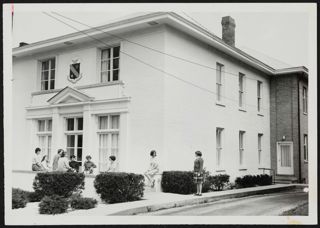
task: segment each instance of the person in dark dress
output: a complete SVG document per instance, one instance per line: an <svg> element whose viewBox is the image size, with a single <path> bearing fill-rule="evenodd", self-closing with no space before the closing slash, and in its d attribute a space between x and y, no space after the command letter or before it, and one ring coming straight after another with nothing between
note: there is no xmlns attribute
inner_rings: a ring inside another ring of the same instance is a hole
<svg viewBox="0 0 320 228"><path fill-rule="evenodd" d="M197 192L193 195L200 196L202 195L202 185L204 177L203 170L203 164L204 162L202 158L202 153L200 151L196 151L195 154L196 158L194 162L194 182L196 183L197 187Z"/></svg>
<svg viewBox="0 0 320 228"><path fill-rule="evenodd" d="M75 172L79 172L79 165L80 167L79 161L78 163L75 159L75 155L71 155L70 157L71 161L70 160L69 165Z"/></svg>

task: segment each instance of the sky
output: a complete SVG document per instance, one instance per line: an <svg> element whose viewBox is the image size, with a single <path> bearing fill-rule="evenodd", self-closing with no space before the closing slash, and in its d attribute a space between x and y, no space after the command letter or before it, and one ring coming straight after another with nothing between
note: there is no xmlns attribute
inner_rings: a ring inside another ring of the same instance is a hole
<svg viewBox="0 0 320 228"><path fill-rule="evenodd" d="M161 4L157 7L153 4L144 4L142 8L140 4L125 4L107 4L89 4L83 5L66 4L62 5L56 4L20 4L14 6L14 14L12 36L12 46L17 47L20 41L30 43L75 32L75 30L48 16L42 12L50 13L54 11L77 20L90 26L97 26L109 23L110 21L140 12L153 11L156 9L160 11L175 11L189 20L202 26L221 38L221 18L224 16L230 16L234 18L236 23L236 35L235 46L263 61L271 64L285 67L296 66L309 66L309 42L310 16L309 11L299 5L285 4L278 5L272 4L173 4ZM62 19L66 22L71 24L79 29L87 29L87 27ZM277 60L275 64L273 59Z"/></svg>

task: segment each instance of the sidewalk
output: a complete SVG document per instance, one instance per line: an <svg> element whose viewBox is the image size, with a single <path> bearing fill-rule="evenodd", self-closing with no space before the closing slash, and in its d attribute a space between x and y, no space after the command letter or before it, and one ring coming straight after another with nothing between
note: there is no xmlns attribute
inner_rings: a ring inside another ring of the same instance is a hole
<svg viewBox="0 0 320 228"><path fill-rule="evenodd" d="M156 192L147 192L142 200L130 202L112 204L98 203L97 207L89 210L70 210L66 213L58 215L55 215L55 218L69 216L95 216L118 215L134 215L139 213L143 213L182 206L200 204L225 199L242 197L259 194L264 194L288 190L307 187L307 185L295 184L275 184L277 185L264 186L247 188L230 190L215 192L203 193L202 196L184 195L170 193ZM49 215L40 215L38 212L38 203L28 203L25 208L12 210L12 215L17 216L51 216Z"/></svg>

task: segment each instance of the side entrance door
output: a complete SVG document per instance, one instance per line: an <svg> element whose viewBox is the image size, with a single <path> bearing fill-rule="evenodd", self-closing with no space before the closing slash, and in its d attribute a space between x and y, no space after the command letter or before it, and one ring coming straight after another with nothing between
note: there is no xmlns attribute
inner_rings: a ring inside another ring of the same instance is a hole
<svg viewBox="0 0 320 228"><path fill-rule="evenodd" d="M294 174L293 165L293 142L277 142L277 174L284 175L292 175Z"/></svg>

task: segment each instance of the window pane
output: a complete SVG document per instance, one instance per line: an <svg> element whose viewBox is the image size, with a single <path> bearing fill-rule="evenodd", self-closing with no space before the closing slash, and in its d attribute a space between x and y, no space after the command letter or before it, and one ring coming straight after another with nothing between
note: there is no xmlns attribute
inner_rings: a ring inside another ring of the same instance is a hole
<svg viewBox="0 0 320 228"><path fill-rule="evenodd" d="M50 69L49 68L49 61L43 61L42 64L42 71Z"/></svg>
<svg viewBox="0 0 320 228"><path fill-rule="evenodd" d="M55 69L55 59L51 59L51 69Z"/></svg>
<svg viewBox="0 0 320 228"><path fill-rule="evenodd" d="M67 135L67 147L74 147L75 145L75 135Z"/></svg>
<svg viewBox="0 0 320 228"><path fill-rule="evenodd" d="M112 140L111 144L112 142L111 147L111 154L117 156L118 150L118 138L119 138L118 134L112 134L112 138L111 142Z"/></svg>
<svg viewBox="0 0 320 228"><path fill-rule="evenodd" d="M108 72L103 72L105 73L101 73L101 82L107 82L108 80Z"/></svg>
<svg viewBox="0 0 320 228"><path fill-rule="evenodd" d="M78 135L77 147L80 148L82 148L83 138L83 136L82 135Z"/></svg>
<svg viewBox="0 0 320 228"><path fill-rule="evenodd" d="M78 124L77 129L78 130L83 130L83 118L77 118L77 126Z"/></svg>
<svg viewBox="0 0 320 228"><path fill-rule="evenodd" d="M49 71L43 71L42 74L41 80L44 81L44 80L48 80Z"/></svg>
<svg viewBox="0 0 320 228"><path fill-rule="evenodd" d="M54 80L51 80L50 83L50 89L54 89Z"/></svg>
<svg viewBox="0 0 320 228"><path fill-rule="evenodd" d="M119 57L120 51L120 46L116 47L114 47L113 52L113 57L116 58L114 57Z"/></svg>
<svg viewBox="0 0 320 228"><path fill-rule="evenodd" d="M71 119L67 119L67 130L70 131L74 130L74 118L69 118Z"/></svg>
<svg viewBox="0 0 320 228"><path fill-rule="evenodd" d="M50 73L50 78L51 80L55 79L55 70L51 70Z"/></svg>
<svg viewBox="0 0 320 228"><path fill-rule="evenodd" d="M101 57L103 60L111 58L110 57L110 49L106 49L108 50L103 50L102 53L102 57Z"/></svg>
<svg viewBox="0 0 320 228"><path fill-rule="evenodd" d="M39 147L40 147L42 152L45 152L46 150L46 136L39 136Z"/></svg>
<svg viewBox="0 0 320 228"><path fill-rule="evenodd" d="M48 81L44 81L44 90L48 90L49 86L48 85Z"/></svg>
<svg viewBox="0 0 320 228"><path fill-rule="evenodd" d="M41 132L45 131L45 120L38 120L38 131Z"/></svg>
<svg viewBox="0 0 320 228"><path fill-rule="evenodd" d="M119 116L118 115L116 116L112 116L111 119L111 129L119 129Z"/></svg>
<svg viewBox="0 0 320 228"><path fill-rule="evenodd" d="M113 61L113 69L118 69L119 67L119 58L115 59Z"/></svg>
<svg viewBox="0 0 320 228"><path fill-rule="evenodd" d="M77 150L77 161L82 161L82 150L83 149L79 148Z"/></svg>
<svg viewBox="0 0 320 228"><path fill-rule="evenodd" d="M113 73L113 81L118 81L119 77L119 70L114 70Z"/></svg>
<svg viewBox="0 0 320 228"><path fill-rule="evenodd" d="M75 155L74 150L74 148L67 148L66 153L67 151L67 155L66 155L69 160L70 158L70 156Z"/></svg>
<svg viewBox="0 0 320 228"><path fill-rule="evenodd" d="M51 120L47 120L47 131L52 131L52 120L50 119Z"/></svg>
<svg viewBox="0 0 320 228"><path fill-rule="evenodd" d="M101 64L101 71L104 72L108 70L109 69L110 69L109 65L108 67L109 61L103 61Z"/></svg>
<svg viewBox="0 0 320 228"><path fill-rule="evenodd" d="M106 116L100 116L99 119L99 129L108 129L108 117Z"/></svg>

